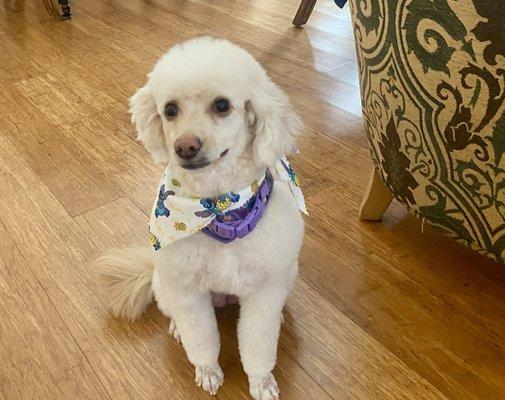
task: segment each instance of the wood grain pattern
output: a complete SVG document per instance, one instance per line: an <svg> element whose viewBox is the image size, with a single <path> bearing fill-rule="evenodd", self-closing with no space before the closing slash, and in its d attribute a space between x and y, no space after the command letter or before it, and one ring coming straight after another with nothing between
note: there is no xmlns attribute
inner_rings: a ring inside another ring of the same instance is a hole
<svg viewBox="0 0 505 400"><path fill-rule="evenodd" d="M0 9L0 280L0 399L205 399L210 398L193 384L193 372L181 347L167 333L167 320L153 306L137 324L111 318L88 264L106 248L145 243L146 223L161 172L137 141L127 113L127 99L143 82L153 63L174 43L196 35L210 34L228 38L249 50L288 93L307 126L299 143L301 154L292 162L300 174L310 210L300 266L300 278L287 305L276 372L284 399L338 400L343 399L505 399L505 271L503 267L464 248L428 228L421 235L421 224L394 201L378 224L358 220L358 208L365 190L371 164L361 118L359 92L355 81L356 59L348 10L341 11L330 2L319 0L305 29L290 27L299 0L230 0L212 1L190 0L73 0L73 21L52 21L38 0L26 0ZM216 399L249 399L246 378L240 364L235 333L238 310L232 307L218 310L225 384Z"/></svg>
<svg viewBox="0 0 505 400"><path fill-rule="evenodd" d="M0 224L0 306L2 310L0 321L0 361L2 366L0 370L0 397L12 399L36 398L53 399L108 399L107 394L78 345L70 333L44 289L30 269L3 225Z"/></svg>

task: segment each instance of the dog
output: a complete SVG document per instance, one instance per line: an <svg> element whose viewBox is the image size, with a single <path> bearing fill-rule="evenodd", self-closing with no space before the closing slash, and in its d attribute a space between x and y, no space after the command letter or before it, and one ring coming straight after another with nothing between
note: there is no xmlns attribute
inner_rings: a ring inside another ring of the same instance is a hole
<svg viewBox="0 0 505 400"><path fill-rule="evenodd" d="M150 222L152 248L131 248L107 251L95 264L109 297L113 314L134 320L154 298L159 308L170 320L170 332L182 342L188 358L195 368L196 383L210 394L216 394L224 379L219 363L220 340L212 299L215 292L222 306L230 297L237 297L240 304L238 331L240 357L249 382L250 394L256 400L279 399L279 389L272 372L276 362L277 346L284 304L297 276L299 254L303 239L304 223L292 189L297 185L296 176L284 157L295 149L295 138L301 130L301 122L283 91L271 80L258 62L245 50L225 40L201 37L174 46L157 62L146 83L130 99L132 120L138 132L138 137L155 161L168 165ZM241 210L248 214L245 235L224 243L209 226L230 223ZM291 180L279 178L279 162L281 158ZM260 217L249 218L251 212L261 213ZM220 213L234 208L232 214Z"/></svg>

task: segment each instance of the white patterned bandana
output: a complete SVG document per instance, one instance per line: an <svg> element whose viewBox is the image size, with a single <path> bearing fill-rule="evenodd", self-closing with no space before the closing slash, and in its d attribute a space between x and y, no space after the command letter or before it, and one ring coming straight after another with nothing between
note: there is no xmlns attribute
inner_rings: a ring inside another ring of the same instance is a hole
<svg viewBox="0 0 505 400"><path fill-rule="evenodd" d="M266 206L273 183L272 173L268 170L259 178L246 187L237 192L227 193L214 198L208 198L202 199L190 197L184 192L184 183L172 174L167 166L160 183L159 193L150 217L149 230L149 240L155 250L202 230L217 239L226 243L232 241L235 237L225 240L209 232L209 227L218 224L236 223L238 218L254 220L254 226L249 226L249 230L242 235L236 237L241 237L253 230L263 211ZM275 166L275 172L277 177L288 182L292 194L296 201L301 212L307 214L304 197L300 188L297 175L290 165L286 157L282 157ZM258 203L265 203L260 205L261 211L251 218L249 218L257 209ZM266 199L260 198L264 192L268 195Z"/></svg>

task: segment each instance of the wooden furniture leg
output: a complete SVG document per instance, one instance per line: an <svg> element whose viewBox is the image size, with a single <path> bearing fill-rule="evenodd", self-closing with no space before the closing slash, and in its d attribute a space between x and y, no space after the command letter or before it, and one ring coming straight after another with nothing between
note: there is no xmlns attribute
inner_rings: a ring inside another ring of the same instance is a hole
<svg viewBox="0 0 505 400"><path fill-rule="evenodd" d="M62 10L61 18L64 19L70 19L72 15L71 13L70 4L70 0L58 0Z"/></svg>
<svg viewBox="0 0 505 400"><path fill-rule="evenodd" d="M46 11L50 16L55 17L59 16L60 14L54 0L42 0L42 2L46 10Z"/></svg>
<svg viewBox="0 0 505 400"><path fill-rule="evenodd" d="M71 19L70 0L58 0L59 6L61 5L62 13L59 12L59 8L56 3L56 0L41 0L48 14L53 17L59 17L62 19Z"/></svg>
<svg viewBox="0 0 505 400"><path fill-rule="evenodd" d="M302 0L295 16L292 22L297 27L305 24L309 18L312 12L317 0Z"/></svg>
<svg viewBox="0 0 505 400"><path fill-rule="evenodd" d="M376 221L380 220L382 216L387 209L393 198L393 195L389 188L384 184L376 167L374 166L368 185L367 190L361 205L359 213L361 220L369 220Z"/></svg>

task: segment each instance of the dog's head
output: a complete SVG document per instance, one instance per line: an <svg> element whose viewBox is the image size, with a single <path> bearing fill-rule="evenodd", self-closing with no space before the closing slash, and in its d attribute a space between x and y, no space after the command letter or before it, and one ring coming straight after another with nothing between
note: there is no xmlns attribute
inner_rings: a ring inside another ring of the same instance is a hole
<svg viewBox="0 0 505 400"><path fill-rule="evenodd" d="M139 138L156 161L165 163L172 159L180 167L190 170L218 168L220 161L226 158L230 162L241 159L246 152L252 154L251 160L258 166L272 166L281 155L289 153L294 146L294 137L299 131L300 123L285 94L267 75L261 66L249 53L227 41L203 37L177 45L161 58L149 75L147 84L137 91L130 100L132 119L136 126Z"/></svg>

